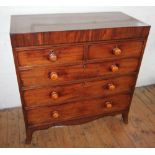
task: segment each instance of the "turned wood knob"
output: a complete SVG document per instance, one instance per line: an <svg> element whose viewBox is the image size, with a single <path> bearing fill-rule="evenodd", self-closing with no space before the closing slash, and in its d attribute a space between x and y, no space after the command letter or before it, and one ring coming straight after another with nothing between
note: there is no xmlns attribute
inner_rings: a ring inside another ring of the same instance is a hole
<svg viewBox="0 0 155 155"><path fill-rule="evenodd" d="M58 111L54 111L52 114L52 117L56 119L57 117L58 119L59 115Z"/></svg>
<svg viewBox="0 0 155 155"><path fill-rule="evenodd" d="M52 92L51 95L52 99L56 100L56 98L57 100L59 96L57 92Z"/></svg>
<svg viewBox="0 0 155 155"><path fill-rule="evenodd" d="M110 101L107 101L105 102L106 108L112 108L112 103Z"/></svg>
<svg viewBox="0 0 155 155"><path fill-rule="evenodd" d="M116 56L120 55L122 53L121 49L120 49L117 47L116 46L113 50L113 54Z"/></svg>
<svg viewBox="0 0 155 155"><path fill-rule="evenodd" d="M53 50L49 55L49 60L53 62L57 60L57 56Z"/></svg>
<svg viewBox="0 0 155 155"><path fill-rule="evenodd" d="M58 78L58 74L55 72L51 72L50 75L51 80L57 80Z"/></svg>
<svg viewBox="0 0 155 155"><path fill-rule="evenodd" d="M116 65L111 65L111 71L114 72L118 72L119 71L119 67Z"/></svg>
<svg viewBox="0 0 155 155"><path fill-rule="evenodd" d="M114 90L116 87L114 84L110 83L108 85L108 89L110 90Z"/></svg>

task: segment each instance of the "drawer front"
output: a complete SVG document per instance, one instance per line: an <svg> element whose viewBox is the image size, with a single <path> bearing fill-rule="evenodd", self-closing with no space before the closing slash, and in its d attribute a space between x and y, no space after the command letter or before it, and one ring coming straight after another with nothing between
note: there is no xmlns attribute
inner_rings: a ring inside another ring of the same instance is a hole
<svg viewBox="0 0 155 155"><path fill-rule="evenodd" d="M132 58L130 59L122 59L115 61L111 61L102 63L98 63L92 64L94 63L87 64L85 71L86 77L98 77L102 76L100 77L107 75L113 75L125 73L136 72L138 68L139 60L139 59Z"/></svg>
<svg viewBox="0 0 155 155"><path fill-rule="evenodd" d="M83 56L84 50L83 46L80 46L79 44L79 46L55 47L48 48L44 49L40 49L25 51L19 51L18 54L18 58L19 66L27 66L44 65L48 65L55 64L53 65L64 63L73 63L78 61L82 61L83 60Z"/></svg>
<svg viewBox="0 0 155 155"><path fill-rule="evenodd" d="M88 59L96 59L113 58L124 57L137 56L137 57L141 55L142 48L143 46L143 42L141 41L129 41L127 42L119 42L108 44L95 44L89 45L88 55Z"/></svg>
<svg viewBox="0 0 155 155"><path fill-rule="evenodd" d="M28 121L29 125L47 123L52 123L59 122L67 120L75 119L80 118L102 114L124 110L129 107L130 97L129 95L119 95L117 96L109 97L101 99L89 100L87 100L80 102L69 103L67 104L56 106L47 107L39 108L27 111L27 113Z"/></svg>
<svg viewBox="0 0 155 155"><path fill-rule="evenodd" d="M44 85L55 84L60 84L60 82L69 82L75 80L79 80L88 78L92 78L101 77L107 75L116 75L116 74L133 72L137 71L138 67L139 61L138 59L123 59L116 61L112 61L108 62L91 64L87 64L86 67L83 67L83 65L79 65L67 67L51 68L52 67L33 68L35 69L22 71L21 70L20 75L21 79L23 84L23 86ZM117 70L114 69L116 68Z"/></svg>
<svg viewBox="0 0 155 155"><path fill-rule="evenodd" d="M20 75L22 82L23 86L43 85L55 84L59 84L60 82L64 82L74 80L81 80L79 79L84 78L83 70L83 66L81 65L75 65L77 66L65 67L57 67L59 68L47 67L35 68L31 70L22 71L21 70Z"/></svg>
<svg viewBox="0 0 155 155"><path fill-rule="evenodd" d="M118 93L125 91L131 91L135 82L135 76L121 76L123 77L111 78L106 80L94 81L85 82L77 84L75 84L64 86L59 86L44 88L29 90L24 91L24 95L25 103L27 107L43 106L46 105L58 105L62 103L64 103L68 101L75 101L81 99L93 97L99 97L113 94Z"/></svg>

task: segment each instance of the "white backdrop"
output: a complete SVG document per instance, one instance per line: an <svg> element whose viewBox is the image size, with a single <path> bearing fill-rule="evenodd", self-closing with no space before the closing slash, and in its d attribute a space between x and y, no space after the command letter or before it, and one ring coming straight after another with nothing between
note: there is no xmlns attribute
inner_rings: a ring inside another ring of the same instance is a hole
<svg viewBox="0 0 155 155"><path fill-rule="evenodd" d="M154 84L155 82L155 7L0 7L0 109L13 107L20 106L20 101L18 88L13 58L10 42L9 36L10 22L10 15L21 14L31 14L50 13L54 13L81 12L96 12L117 11L121 11L125 13L141 20L151 25L151 30L149 38L147 44L139 76L137 84L137 86L141 86L145 85Z"/></svg>

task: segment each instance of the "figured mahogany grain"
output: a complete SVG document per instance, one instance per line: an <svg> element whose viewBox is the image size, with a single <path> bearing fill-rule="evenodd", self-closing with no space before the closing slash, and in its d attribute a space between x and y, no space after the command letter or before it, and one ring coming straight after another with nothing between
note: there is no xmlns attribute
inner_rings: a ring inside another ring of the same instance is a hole
<svg viewBox="0 0 155 155"><path fill-rule="evenodd" d="M150 27L148 26L144 26L146 27L129 27L113 28L109 28L89 30L79 30L65 31L49 32L27 33L15 34L11 34L11 38L12 46L15 47L23 47L34 46L51 45L55 45L69 43L78 43L94 41L103 41L123 39L134 39L132 38L139 39L143 39L147 38L149 31Z"/></svg>
<svg viewBox="0 0 155 155"><path fill-rule="evenodd" d="M148 32L150 27L146 24L121 12L102 12L100 13L86 13L70 14L36 15L20 15L12 16L11 21L11 35L12 43L13 47L35 46L38 45L48 45L53 44L77 42L90 41L109 40L113 39L134 38L139 38L143 37L143 38L147 37Z"/></svg>
<svg viewBox="0 0 155 155"><path fill-rule="evenodd" d="M44 65L54 65L66 63L73 63L78 61L81 62L83 61L84 51L84 47L82 46L78 46L74 45L76 46L67 46L53 47L42 49L36 49L27 51L22 51L18 52L18 56L19 66L27 66ZM54 62L49 59L49 55L53 52L57 57L57 60L55 61Z"/></svg>
<svg viewBox="0 0 155 155"><path fill-rule="evenodd" d="M51 123L64 121L67 120L82 118L87 117L93 115L97 115L111 112L123 110L128 108L130 99L130 95L126 95L122 94L124 95L119 95L111 97L107 97L102 99L88 100L81 101L79 102L70 103L63 105L55 106L40 108L35 108L37 109L27 111L27 115L29 123L29 125L41 124L42 123L47 123L51 122ZM107 108L105 104L106 101L111 101L113 106L111 107L113 108ZM56 110L59 114L59 117L54 119L52 115L54 111L55 112Z"/></svg>
<svg viewBox="0 0 155 155"><path fill-rule="evenodd" d="M122 73L135 72L137 71L138 67L139 60L137 59L121 59L121 60L106 62L102 63L88 64L85 65L85 68L83 68L83 65L79 65L64 67L58 67L54 68L50 67L34 68L29 70L22 71L21 70L20 75L22 82L23 86L30 86L41 85L58 84L63 82L70 81L85 79L90 78L101 77L107 75L113 75ZM112 64L116 64L119 68L119 70L117 73L113 73L110 68ZM58 77L58 79L56 80L52 80L50 77L50 73L53 72L57 73Z"/></svg>
<svg viewBox="0 0 155 155"><path fill-rule="evenodd" d="M124 77L110 78L105 80L93 81L89 81L76 84L69 85L63 86L43 87L43 88L28 90L24 91L25 106L29 108L30 107L34 107L48 105L57 105L65 103L69 101L73 101L80 100L85 98L104 97L108 95L116 94L127 91L132 91L133 85L134 87L134 82L135 76L122 76ZM59 97L55 100L56 99L52 99L51 94L52 92L56 92L57 93ZM108 88L108 84L109 84L111 83L117 87L113 90L109 90Z"/></svg>
<svg viewBox="0 0 155 155"><path fill-rule="evenodd" d="M30 144L33 132L41 129L45 129L51 126L60 125L72 125L84 123L107 115L122 114L124 123L128 123L128 115L133 94L148 35L149 35L150 26L134 18L119 12L113 12L109 13L91 13L69 14L45 15L32 15L12 16L11 21L11 30L10 35L19 87L23 110L26 129L26 142ZM52 47L57 55L57 61L49 62L48 56ZM57 91L59 97L57 101L51 101L50 95L51 91ZM106 88L107 82L110 82L116 85L114 91L110 92ZM112 51L114 47L121 48L121 53L119 56L113 55ZM53 81L53 73L59 77ZM111 99L113 103L109 102ZM107 104L104 103L108 100Z"/></svg>
<svg viewBox="0 0 155 155"><path fill-rule="evenodd" d="M101 43L97 44L90 44L88 48L89 48L88 51L88 59L100 59L109 58L124 57L128 57L135 56L139 57L141 54L142 49L143 45L143 42L141 41L127 41L125 42L115 42L108 44ZM117 47L121 50L121 54L117 56L113 53L113 49L116 47Z"/></svg>

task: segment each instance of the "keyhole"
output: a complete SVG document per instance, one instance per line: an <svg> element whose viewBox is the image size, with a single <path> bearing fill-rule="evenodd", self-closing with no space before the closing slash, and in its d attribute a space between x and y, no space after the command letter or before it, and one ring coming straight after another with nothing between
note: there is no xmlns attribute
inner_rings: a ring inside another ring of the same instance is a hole
<svg viewBox="0 0 155 155"><path fill-rule="evenodd" d="M86 64L83 64L83 68L86 69Z"/></svg>
<svg viewBox="0 0 155 155"><path fill-rule="evenodd" d="M86 87L86 82L83 82L82 85L84 87Z"/></svg>

